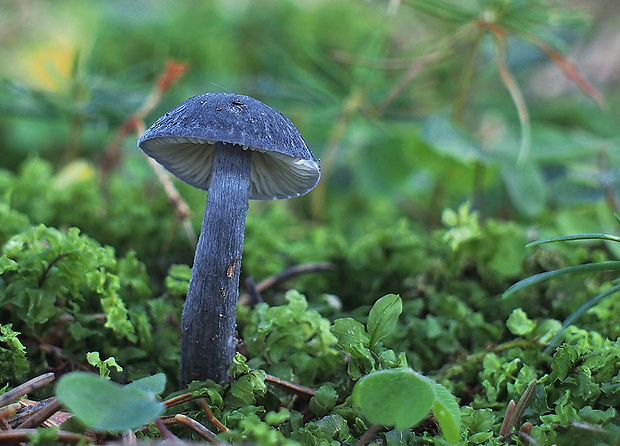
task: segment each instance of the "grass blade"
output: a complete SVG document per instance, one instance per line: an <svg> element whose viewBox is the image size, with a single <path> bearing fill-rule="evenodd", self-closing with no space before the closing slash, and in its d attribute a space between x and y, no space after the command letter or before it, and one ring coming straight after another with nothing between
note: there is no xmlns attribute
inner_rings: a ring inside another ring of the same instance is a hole
<svg viewBox="0 0 620 446"><path fill-rule="evenodd" d="M578 234L562 236L546 238L542 239L536 240L527 244L526 247L538 245L546 243L561 241L589 240L604 240L616 242L620 242L620 237L602 233L581 233L583 234Z"/></svg>
<svg viewBox="0 0 620 446"><path fill-rule="evenodd" d="M578 317L597 304L603 299L617 292L620 292L620 284L618 284L590 299L583 304L564 321L560 329L549 342L548 346L545 348L544 353L547 354L553 350L557 344L562 334L568 326L570 326Z"/></svg>
<svg viewBox="0 0 620 446"><path fill-rule="evenodd" d="M508 297L516 292L551 279L568 274L578 274L602 271L620 271L620 261L607 261L566 267L556 270L537 274L528 278L518 282L505 291L502 296L504 298Z"/></svg>

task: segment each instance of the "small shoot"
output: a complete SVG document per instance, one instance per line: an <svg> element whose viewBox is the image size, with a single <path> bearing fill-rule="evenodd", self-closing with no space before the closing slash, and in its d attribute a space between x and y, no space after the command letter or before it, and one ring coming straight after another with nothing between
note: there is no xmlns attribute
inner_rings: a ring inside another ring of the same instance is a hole
<svg viewBox="0 0 620 446"><path fill-rule="evenodd" d="M505 417L499 432L501 439L505 441L512 436L513 431L521 421L522 418L527 408L535 395L537 380L532 380L523 394L516 404L513 399L509 403L506 412ZM524 423L518 431L514 433L522 438L522 434L531 439L529 436L532 427L531 423Z"/></svg>
<svg viewBox="0 0 620 446"><path fill-rule="evenodd" d="M117 372L121 372L123 370L121 366L117 363L114 357L110 357L105 360L101 360L99 352L90 352L86 354L86 358L89 364L98 369L100 374L103 378L110 379L111 368L114 368Z"/></svg>
<svg viewBox="0 0 620 446"><path fill-rule="evenodd" d="M392 332L402 311L402 300L397 294L389 294L379 299L373 306L369 313L367 325L367 329L370 336L370 345L373 346Z"/></svg>

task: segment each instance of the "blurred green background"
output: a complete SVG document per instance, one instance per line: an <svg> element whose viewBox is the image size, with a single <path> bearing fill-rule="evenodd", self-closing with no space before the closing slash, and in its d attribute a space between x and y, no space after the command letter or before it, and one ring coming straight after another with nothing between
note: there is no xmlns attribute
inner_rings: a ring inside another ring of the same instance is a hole
<svg viewBox="0 0 620 446"><path fill-rule="evenodd" d="M609 290L616 273L566 276L501 300L499 296L518 280L546 271L620 258L618 244L595 242L553 244L550 248L525 248L526 243L539 238L586 232L618 234L620 179L620 3L616 0L131 0L0 0L0 260L0 321L29 348L0 363L9 379L29 374L81 365L86 352L98 351L124 365L123 382L164 370L170 387L176 386L181 316L206 194L172 178L178 197L135 144L141 132L166 111L191 96L208 92L232 92L253 96L291 118L322 165L322 182L305 197L273 202L251 202L247 220L242 269L241 302L248 303L249 277L258 283L293 266L329 262L329 270L301 275L261 293L275 307L239 305L238 323L256 367L309 386L335 380L351 384L341 366L323 358L337 358L332 344L315 341L330 330L329 318L352 316L366 323L369 305L388 292L402 295L403 314L387 345L395 351L380 357L394 367L401 351L412 367L453 381L471 441L484 442L498 432L508 399L523 391L534 377L544 376L548 401L530 410L543 444L567 444L555 431L571 436L573 420L614 425L613 362L619 357L609 346L618 336L618 300L606 299L580 319L554 363L540 354L542 339L586 301ZM271 363L253 329L269 327L273 351L283 358ZM295 323L313 328L302 356L297 341L309 331L296 329ZM288 304L282 289L295 288L308 297L308 304L294 291ZM350 432L363 436L356 420ZM563 379L570 368L578 378Z"/></svg>
<svg viewBox="0 0 620 446"><path fill-rule="evenodd" d="M161 0L119 1L0 1L0 167L18 172L26 159L35 155L49 161L56 171L72 166L64 178L66 182L75 176L120 176L127 184L157 181L144 156L135 146L138 134L134 128L120 139L119 154L110 148L121 126L145 104L169 61L187 65L187 69L143 117L146 127L172 106L196 94L221 90L250 95L285 113L297 126L324 168L320 188L289 205L314 221L346 218L384 201L417 222L432 227L439 225L442 210L468 200L486 217L505 218L554 227L561 233L613 229L618 203L620 157L618 127L620 60L620 5L614 1L467 0L463 1L246 0L170 2ZM200 215L204 196L177 183L195 214Z"/></svg>

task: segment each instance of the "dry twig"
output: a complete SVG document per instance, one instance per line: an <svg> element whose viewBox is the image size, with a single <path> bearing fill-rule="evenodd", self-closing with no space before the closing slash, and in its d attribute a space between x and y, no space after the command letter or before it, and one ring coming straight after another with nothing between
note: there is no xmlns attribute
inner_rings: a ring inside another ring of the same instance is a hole
<svg viewBox="0 0 620 446"><path fill-rule="evenodd" d="M246 305L253 302L261 301L260 294L266 290L278 284L291 279L297 276L304 274L316 272L333 271L337 268L334 263L326 262L317 262L292 266L255 284L251 288L249 293L245 293L239 298L239 304ZM253 281L250 282L246 281L246 285L252 285Z"/></svg>
<svg viewBox="0 0 620 446"><path fill-rule="evenodd" d="M286 390L288 390L300 395L313 396L316 394L316 390L312 388L297 384L286 381L267 373L265 381L278 386Z"/></svg>
<svg viewBox="0 0 620 446"><path fill-rule="evenodd" d="M54 373L50 372L34 378L1 395L0 396L0 406L2 406L16 400L29 393L44 386L53 381L54 381L55 377Z"/></svg>
<svg viewBox="0 0 620 446"><path fill-rule="evenodd" d="M33 407L33 414L27 418L16 427L18 428L33 428L41 426L45 421L61 409L62 405L58 398L54 397L35 404Z"/></svg>
<svg viewBox="0 0 620 446"><path fill-rule="evenodd" d="M225 432L229 429L217 419L213 414L205 399L201 397L198 401L206 416L212 424L214 424L220 431Z"/></svg>
<svg viewBox="0 0 620 446"><path fill-rule="evenodd" d="M5 443L13 444L22 443L28 443L31 439L31 437L37 433L37 429L12 429L14 430L0 431L0 444ZM63 431L57 431L57 437L60 442L71 444L76 444L81 442L92 443L92 440L79 434Z"/></svg>
<svg viewBox="0 0 620 446"><path fill-rule="evenodd" d="M177 414L174 418L176 422L177 422L187 427L199 435L206 440L212 443L217 442L217 438L216 434L211 431L200 423L185 415Z"/></svg>

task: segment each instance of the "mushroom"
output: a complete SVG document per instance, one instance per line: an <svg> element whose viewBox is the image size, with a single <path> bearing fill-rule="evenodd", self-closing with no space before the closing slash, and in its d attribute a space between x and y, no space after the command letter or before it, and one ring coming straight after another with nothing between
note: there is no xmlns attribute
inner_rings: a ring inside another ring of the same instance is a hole
<svg viewBox="0 0 620 446"><path fill-rule="evenodd" d="M199 189L208 190L207 200L182 318L182 335L180 377L181 384L186 385L193 380L211 379L217 382L223 382L229 379L227 372L236 351L236 306L239 293L239 279L244 237L245 222L250 199L268 200L290 198L305 194L315 187L320 177L320 165L289 118L252 97L225 93L210 93L193 97L176 106L156 121L138 140L138 147L181 180Z"/></svg>

